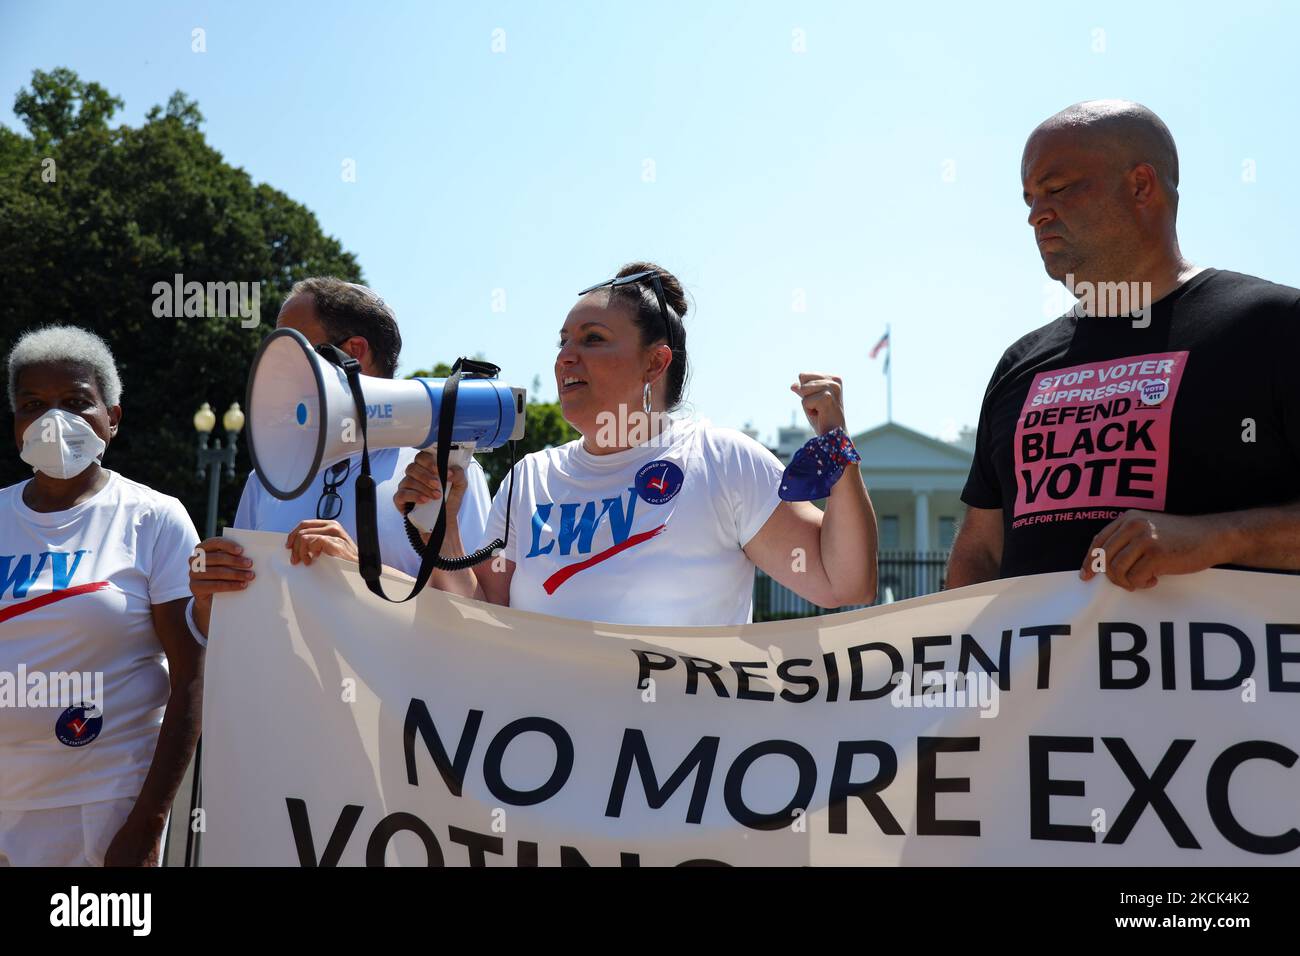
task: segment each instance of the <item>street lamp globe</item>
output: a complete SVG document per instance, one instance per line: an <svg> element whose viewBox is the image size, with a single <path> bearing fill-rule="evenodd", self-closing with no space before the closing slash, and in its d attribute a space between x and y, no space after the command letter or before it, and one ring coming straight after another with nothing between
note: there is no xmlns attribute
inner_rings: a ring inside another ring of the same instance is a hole
<svg viewBox="0 0 1300 956"><path fill-rule="evenodd" d="M242 431L245 423L245 416L237 402L231 405L229 409L225 412L222 419L224 428L227 432L237 434Z"/></svg>
<svg viewBox="0 0 1300 956"><path fill-rule="evenodd" d="M204 435L209 434L213 431L216 423L216 418L215 414L211 409L209 403L204 402L198 411L193 415L193 423L197 432Z"/></svg>

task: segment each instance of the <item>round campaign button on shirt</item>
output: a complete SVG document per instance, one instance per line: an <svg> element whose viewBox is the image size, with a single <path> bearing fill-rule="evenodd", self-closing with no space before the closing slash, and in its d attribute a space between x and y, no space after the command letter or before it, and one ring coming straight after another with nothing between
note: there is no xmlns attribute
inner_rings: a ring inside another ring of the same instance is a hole
<svg viewBox="0 0 1300 956"><path fill-rule="evenodd" d="M635 486L638 496L649 504L658 505L665 503L677 495L681 489L684 478L682 470L673 462L665 460L656 460L645 465L636 473Z"/></svg>
<svg viewBox="0 0 1300 956"><path fill-rule="evenodd" d="M57 719L55 727L55 735L59 742L69 747L80 747L92 742L100 735L103 723L102 710L93 706L74 706L66 709Z"/></svg>
<svg viewBox="0 0 1300 956"><path fill-rule="evenodd" d="M1141 401L1147 405L1156 405L1161 403L1167 396L1169 392L1169 382L1165 380L1152 380L1141 384Z"/></svg>

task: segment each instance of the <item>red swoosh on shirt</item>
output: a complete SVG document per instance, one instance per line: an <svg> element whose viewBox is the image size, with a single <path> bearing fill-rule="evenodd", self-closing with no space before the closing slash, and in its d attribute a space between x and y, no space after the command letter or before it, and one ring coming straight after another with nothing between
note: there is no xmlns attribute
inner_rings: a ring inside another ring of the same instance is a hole
<svg viewBox="0 0 1300 956"><path fill-rule="evenodd" d="M94 592L109 587L109 582L101 581L76 586L53 592L15 604L7 608L0 609L0 623L17 616L61 600L82 594Z"/></svg>
<svg viewBox="0 0 1300 956"><path fill-rule="evenodd" d="M595 565L627 549L654 537L665 529L666 524L662 524L654 529L631 536L622 542L594 555L587 560L564 567L546 579L543 586L548 595L552 594L564 583L579 572Z"/></svg>

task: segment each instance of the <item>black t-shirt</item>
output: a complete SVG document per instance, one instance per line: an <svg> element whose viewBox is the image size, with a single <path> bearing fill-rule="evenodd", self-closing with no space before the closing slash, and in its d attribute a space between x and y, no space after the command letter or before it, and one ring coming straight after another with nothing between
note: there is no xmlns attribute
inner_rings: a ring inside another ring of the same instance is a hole
<svg viewBox="0 0 1300 956"><path fill-rule="evenodd" d="M1147 327L1136 327L1133 319L1066 315L1022 338L1006 351L990 382L981 410L974 460L961 499L972 507L1003 510L1004 538L1000 577L1081 568L1093 537L1113 518L1131 509L1196 515L1283 504L1300 499L1300 291L1239 273L1206 269L1152 306Z"/></svg>

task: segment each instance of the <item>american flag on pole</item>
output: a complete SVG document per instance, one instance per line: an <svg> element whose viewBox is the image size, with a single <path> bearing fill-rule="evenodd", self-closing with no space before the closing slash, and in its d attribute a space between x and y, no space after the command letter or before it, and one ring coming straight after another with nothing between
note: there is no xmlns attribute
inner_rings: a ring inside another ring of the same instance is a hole
<svg viewBox="0 0 1300 956"><path fill-rule="evenodd" d="M890 334L888 329L881 338L870 351L869 358L873 360L877 358L880 352L889 348ZM887 372L889 367L889 355L887 350L886 354L884 367L883 371Z"/></svg>

